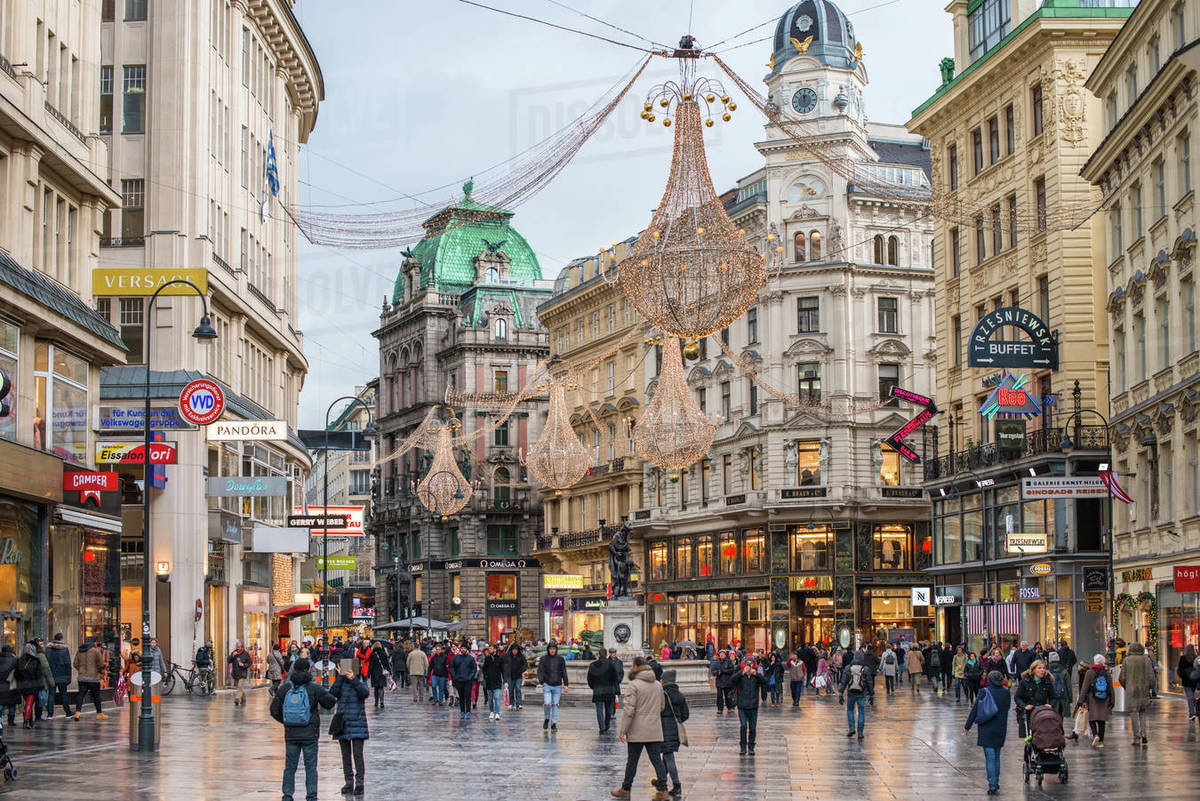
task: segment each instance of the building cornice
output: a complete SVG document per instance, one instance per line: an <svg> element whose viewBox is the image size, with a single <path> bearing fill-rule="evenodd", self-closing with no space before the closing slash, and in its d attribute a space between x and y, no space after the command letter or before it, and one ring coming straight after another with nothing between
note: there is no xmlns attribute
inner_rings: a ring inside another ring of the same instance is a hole
<svg viewBox="0 0 1200 801"><path fill-rule="evenodd" d="M287 0L248 0L246 15L255 22L261 34L273 47L279 64L286 72L291 96L302 117L299 142L304 144L315 126L319 104L325 97L323 77L316 56Z"/></svg>

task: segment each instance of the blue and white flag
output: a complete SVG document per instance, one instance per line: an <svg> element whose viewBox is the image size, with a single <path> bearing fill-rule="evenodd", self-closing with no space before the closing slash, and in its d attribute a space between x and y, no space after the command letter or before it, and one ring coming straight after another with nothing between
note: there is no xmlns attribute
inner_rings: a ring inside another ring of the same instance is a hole
<svg viewBox="0 0 1200 801"><path fill-rule="evenodd" d="M273 129L269 134L267 153L266 170L266 179L272 195L277 197L279 192L279 180L275 150L273 142Z"/></svg>

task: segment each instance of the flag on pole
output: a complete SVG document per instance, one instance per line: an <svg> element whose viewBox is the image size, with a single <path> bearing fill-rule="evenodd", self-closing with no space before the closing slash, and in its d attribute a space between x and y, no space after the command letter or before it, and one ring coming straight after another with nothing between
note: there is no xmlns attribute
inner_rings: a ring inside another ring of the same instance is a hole
<svg viewBox="0 0 1200 801"><path fill-rule="evenodd" d="M1131 505L1134 501L1119 485L1116 472L1110 470L1100 472L1100 478L1110 494L1119 501Z"/></svg>
<svg viewBox="0 0 1200 801"><path fill-rule="evenodd" d="M269 134L267 153L266 172L266 177L271 194L277 197L279 192L279 180L275 150L273 142L273 129Z"/></svg>

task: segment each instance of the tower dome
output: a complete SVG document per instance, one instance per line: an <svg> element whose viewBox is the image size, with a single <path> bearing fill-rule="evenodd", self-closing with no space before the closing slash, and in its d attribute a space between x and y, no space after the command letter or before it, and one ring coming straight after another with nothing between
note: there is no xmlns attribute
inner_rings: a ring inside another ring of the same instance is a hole
<svg viewBox="0 0 1200 801"><path fill-rule="evenodd" d="M793 41L802 43L808 42L805 54L814 57L827 66L851 69L854 64L855 39L853 25L836 5L828 0L800 0L782 15L777 25L773 41L773 74L777 73L787 61L800 53Z"/></svg>

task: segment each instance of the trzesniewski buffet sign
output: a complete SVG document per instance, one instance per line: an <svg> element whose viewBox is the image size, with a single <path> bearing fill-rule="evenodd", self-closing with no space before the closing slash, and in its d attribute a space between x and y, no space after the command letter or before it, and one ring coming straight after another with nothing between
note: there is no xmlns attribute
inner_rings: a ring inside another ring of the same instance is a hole
<svg viewBox="0 0 1200 801"><path fill-rule="evenodd" d="M1000 308L984 315L971 332L968 350L968 366L998 368L1002 367L1058 369L1058 358L1057 337L1038 316L1026 310L1014 307ZM1006 327L1016 328L1027 334L1030 340L996 340L992 336Z"/></svg>

